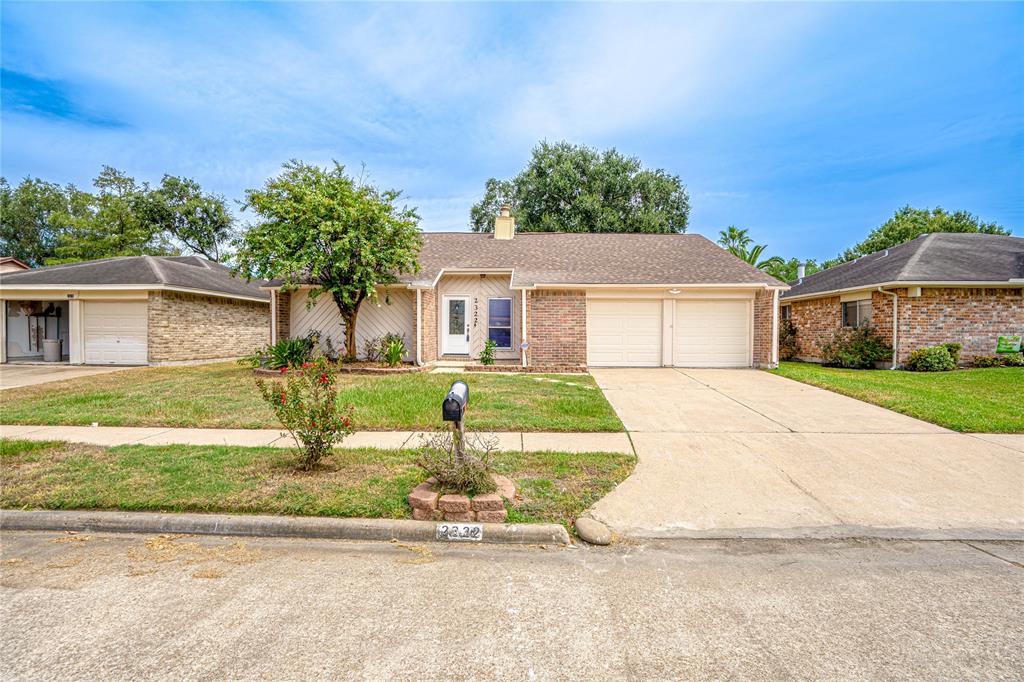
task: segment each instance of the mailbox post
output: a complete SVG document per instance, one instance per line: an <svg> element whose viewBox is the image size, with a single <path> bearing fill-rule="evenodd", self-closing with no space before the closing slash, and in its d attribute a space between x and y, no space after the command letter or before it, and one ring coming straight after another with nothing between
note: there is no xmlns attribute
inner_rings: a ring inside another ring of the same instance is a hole
<svg viewBox="0 0 1024 682"><path fill-rule="evenodd" d="M442 420L453 422L453 436L455 445L456 461L461 464L464 458L464 418L468 403L469 392L468 385L462 381L456 381L452 385L442 404Z"/></svg>

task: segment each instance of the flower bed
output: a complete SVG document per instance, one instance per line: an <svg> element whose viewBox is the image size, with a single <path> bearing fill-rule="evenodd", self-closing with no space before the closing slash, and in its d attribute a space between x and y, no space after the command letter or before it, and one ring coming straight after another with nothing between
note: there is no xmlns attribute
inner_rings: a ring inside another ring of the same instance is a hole
<svg viewBox="0 0 1024 682"><path fill-rule="evenodd" d="M504 372L540 374L573 374L588 373L588 368L583 365L545 365L535 366L509 365L477 365L468 365L464 367L464 371L471 372Z"/></svg>
<svg viewBox="0 0 1024 682"><path fill-rule="evenodd" d="M429 370L429 366L419 366L406 364L395 367L382 366L378 364L358 362L360 363L347 363L334 366L334 370L340 374L375 375L406 374L411 374ZM255 376L272 377L288 373L302 373L301 368L275 370L266 368L257 368L253 370Z"/></svg>

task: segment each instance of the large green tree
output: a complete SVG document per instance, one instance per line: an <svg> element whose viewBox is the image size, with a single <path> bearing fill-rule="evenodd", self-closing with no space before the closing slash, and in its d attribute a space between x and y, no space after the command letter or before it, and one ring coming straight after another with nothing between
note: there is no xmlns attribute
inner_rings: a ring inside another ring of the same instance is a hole
<svg viewBox="0 0 1024 682"><path fill-rule="evenodd" d="M398 274L418 272L418 256L421 240L416 209L396 205L401 193L395 190L381 190L350 178L339 163L325 169L293 160L284 165L282 174L268 180L263 188L247 190L244 210L251 210L261 219L242 236L235 258L236 270L246 276L283 280L283 289L293 288L301 282L311 283L310 302L323 294L331 295L339 310L344 325L346 358L354 358L357 350L355 332L359 307L364 300L376 300L376 287L396 282Z"/></svg>
<svg viewBox="0 0 1024 682"><path fill-rule="evenodd" d="M165 175L158 188L151 191L142 192L136 205L141 221L156 234L162 234L177 241L190 251L204 256L210 260L219 262L224 256L224 250L232 238L234 221L222 196L204 192L198 183L191 179Z"/></svg>
<svg viewBox="0 0 1024 682"><path fill-rule="evenodd" d="M810 260L802 261L796 258L791 258L787 260L780 257L775 261L767 264L763 269L766 273L771 275L784 282L792 282L798 280L798 268L802 263L805 267L805 276L813 274L821 270L821 266L814 260Z"/></svg>
<svg viewBox="0 0 1024 682"><path fill-rule="evenodd" d="M867 238L855 246L845 251L835 259L825 262L828 267L901 244L927 233L983 233L1009 235L1010 231L995 223L986 223L967 211L958 211L951 213L939 207L932 209L917 209L908 205L896 211L892 217L869 234Z"/></svg>
<svg viewBox="0 0 1024 682"><path fill-rule="evenodd" d="M15 187L11 187L5 177L0 179L0 255L15 257L34 267L42 266L50 259L54 258L61 228L61 217L67 213L67 191L58 185L35 178L26 178Z"/></svg>
<svg viewBox="0 0 1024 682"><path fill-rule="evenodd" d="M135 179L110 166L104 166L93 184L97 191L94 195L70 187L67 194L68 212L55 218L61 227L55 251L57 257L48 259L48 263L62 263L122 256L155 255L171 255L177 253L167 234L157 229L144 218L142 207L150 190L146 184L139 185Z"/></svg>
<svg viewBox="0 0 1024 682"><path fill-rule="evenodd" d="M495 218L502 204L510 205L520 231L682 233L687 227L690 208L688 193L678 177L663 170L644 169L637 158L625 156L614 149L603 151L562 141L552 144L543 141L533 149L531 160L525 169L510 180L489 179L485 185L484 197L470 209L471 228L478 232L492 232Z"/></svg>

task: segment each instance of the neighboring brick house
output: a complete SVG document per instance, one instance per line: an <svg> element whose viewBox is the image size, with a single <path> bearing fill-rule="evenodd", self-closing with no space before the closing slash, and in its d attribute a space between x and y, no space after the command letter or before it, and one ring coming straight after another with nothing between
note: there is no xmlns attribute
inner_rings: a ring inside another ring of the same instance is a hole
<svg viewBox="0 0 1024 682"><path fill-rule="evenodd" d="M871 325L896 349L894 364L902 364L915 348L949 342L963 343L961 362L969 362L974 356L994 354L998 336L1024 334L1024 238L1000 235L936 233L923 235L911 241L802 278L782 295L782 318L790 320L796 329L799 359L820 361L821 345L832 338L838 328Z"/></svg>
<svg viewBox="0 0 1024 682"><path fill-rule="evenodd" d="M532 367L637 366L736 367L771 366L777 363L778 296L787 286L728 253L702 236L682 234L567 233L516 233L514 220L505 209L496 219L495 233L424 233L418 274L400 277L398 284L380 289L377 303L363 303L357 321L357 354L361 355L365 341L391 332L406 336L409 361L425 365L438 362L470 363L476 360L488 339L495 341L497 362ZM266 285L274 294L271 310L275 338L304 336L314 331L337 346L344 337L341 316L330 296L322 295L310 306L308 284L284 290L280 281Z"/></svg>
<svg viewBox="0 0 1024 682"><path fill-rule="evenodd" d="M46 341L59 341L61 360L74 364L160 365L237 358L268 342L271 334L268 313L271 296L256 283L234 278L227 267L196 256L166 257L143 256L105 259L0 274L0 362L37 361L43 359Z"/></svg>

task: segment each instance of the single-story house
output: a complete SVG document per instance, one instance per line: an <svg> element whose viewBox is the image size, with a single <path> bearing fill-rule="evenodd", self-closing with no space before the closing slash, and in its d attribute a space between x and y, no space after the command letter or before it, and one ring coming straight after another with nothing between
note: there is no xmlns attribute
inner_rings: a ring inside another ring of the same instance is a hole
<svg viewBox="0 0 1024 682"><path fill-rule="evenodd" d="M29 265L19 259L12 257L0 257L0 273L9 272L14 272L31 269Z"/></svg>
<svg viewBox="0 0 1024 682"><path fill-rule="evenodd" d="M1024 334L1024 237L981 234L933 233L799 279L781 298L781 316L795 326L799 359L819 361L822 347L840 327L873 326L896 350L896 364L904 363L913 349L948 342L963 343L961 361L969 361L973 356L995 354L998 336Z"/></svg>
<svg viewBox="0 0 1024 682"><path fill-rule="evenodd" d="M34 361L43 359L45 340L59 340L62 360L74 364L159 365L233 358L249 353L269 340L269 295L256 283L233 277L228 267L196 256L164 257L140 256L113 258L0 273L0 362Z"/></svg>
<svg viewBox="0 0 1024 682"><path fill-rule="evenodd" d="M744 367L773 366L777 361L778 295L788 286L740 260L702 236L693 234L516 233L514 219L503 209L492 233L425 233L419 259L421 270L378 292L378 303L363 302L357 320L358 355L367 339L390 333L405 335L409 361L424 365L441 361L470 362L479 356L488 339L495 341L497 362L533 367L629 366ZM285 289L279 280L266 285L274 293L270 310L274 339L303 336L313 332L330 338L336 348L344 337L340 314L330 295L319 296L310 306L308 284Z"/></svg>

